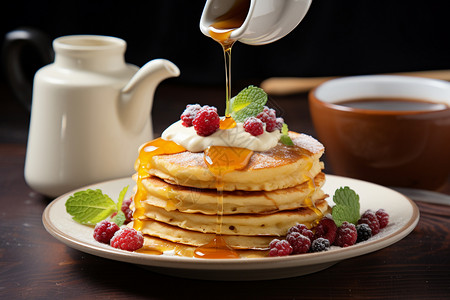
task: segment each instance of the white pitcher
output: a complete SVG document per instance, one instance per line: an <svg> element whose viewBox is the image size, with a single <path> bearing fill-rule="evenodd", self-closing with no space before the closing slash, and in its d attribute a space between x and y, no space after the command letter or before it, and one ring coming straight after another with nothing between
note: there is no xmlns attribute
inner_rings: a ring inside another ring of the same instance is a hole
<svg viewBox="0 0 450 300"><path fill-rule="evenodd" d="M250 0L250 5L247 16L241 26L233 31L229 38L232 40L237 40L243 43L251 45L261 45L273 42L283 37L293 30L301 21L306 14L311 4L312 0ZM217 18L223 15L229 11L233 5L242 0L207 0L200 21L200 28L203 34L210 37L209 26L213 24Z"/></svg>
<svg viewBox="0 0 450 300"><path fill-rule="evenodd" d="M38 192L48 196L57 196L75 188L101 181L132 175L134 162L137 156L139 146L152 138L151 108L155 89L160 82L169 77L178 76L180 71L172 62L162 59L151 60L141 68L125 63L124 56L126 42L116 37L86 35L62 36L54 40L55 62L38 70L34 79L30 126L25 165L25 179L29 186Z"/></svg>

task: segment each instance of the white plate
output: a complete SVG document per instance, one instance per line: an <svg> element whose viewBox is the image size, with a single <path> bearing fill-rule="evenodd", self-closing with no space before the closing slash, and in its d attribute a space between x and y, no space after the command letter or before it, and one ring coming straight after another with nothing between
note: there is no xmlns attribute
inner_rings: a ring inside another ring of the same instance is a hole
<svg viewBox="0 0 450 300"><path fill-rule="evenodd" d="M156 272L177 276L200 279L221 280L257 280L293 277L320 271L342 260L372 252L388 246L402 239L414 229L419 219L419 211L414 202L397 192L379 185L349 178L327 175L327 181L323 189L331 196L338 187L349 186L360 195L361 212L370 209L376 210L383 207L390 215L390 224L378 234L367 241L346 248L332 247L329 251L281 257L250 258L244 259L205 259L191 258L163 255L152 255L119 250L95 241L93 237L93 228L75 223L65 209L65 202L75 191L65 194L51 202L43 212L43 223L48 232L56 238L71 247L87 253L114 260L132 263L147 267ZM129 177L95 184L81 189L100 189L115 200L124 186L133 187L134 183Z"/></svg>

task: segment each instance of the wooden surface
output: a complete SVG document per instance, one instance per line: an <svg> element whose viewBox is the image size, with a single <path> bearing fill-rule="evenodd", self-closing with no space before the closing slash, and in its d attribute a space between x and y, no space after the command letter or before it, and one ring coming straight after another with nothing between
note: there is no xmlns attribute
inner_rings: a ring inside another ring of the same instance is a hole
<svg viewBox="0 0 450 300"><path fill-rule="evenodd" d="M417 202L420 209L421 217L418 225L412 233L398 243L373 253L343 261L321 272L290 279L248 282L219 282L184 279L162 275L134 265L101 258L69 248L47 233L42 224L42 213L51 200L32 191L24 182L23 173L29 115L12 98L8 90L1 85L0 137L0 299L207 299L351 299L448 299L450 294L450 207ZM178 117L186 104L195 102L216 105L221 109L224 95L223 87L209 87L177 86L170 82L161 85L156 92L153 114L156 133L160 132ZM305 94L282 97L272 97L271 102L281 110L291 129L314 135ZM442 190L449 195L448 186Z"/></svg>

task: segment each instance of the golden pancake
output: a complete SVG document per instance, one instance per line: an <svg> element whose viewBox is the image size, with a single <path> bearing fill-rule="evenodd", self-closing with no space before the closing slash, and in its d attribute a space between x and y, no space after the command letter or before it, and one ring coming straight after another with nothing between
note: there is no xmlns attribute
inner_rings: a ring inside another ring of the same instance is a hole
<svg viewBox="0 0 450 300"><path fill-rule="evenodd" d="M323 168L323 163L318 160L324 152L324 148L322 144L308 135L290 132L290 136L296 146L287 146L281 143L268 151L260 152L254 152L248 164L245 168L227 173L222 176L223 190L228 191L240 190L245 191L269 191L293 187L305 182L318 175ZM204 152L194 153L186 151L180 153L165 155L160 155L153 157L152 164L149 174L156 176L170 183L189 187L215 189L217 184L217 179L214 174L210 172L204 160Z"/></svg>
<svg viewBox="0 0 450 300"><path fill-rule="evenodd" d="M307 207L304 207L293 210L282 211L268 214L245 214L223 215L221 223L221 227L217 225L217 215L207 215L199 213L184 213L176 210L172 211L166 211L165 209L149 205L145 205L145 217L160 222L164 223L191 231L206 233L221 234L233 236L281 236L286 235L288 229L295 225L300 223L310 227L317 220L318 216L315 211ZM314 206L323 214L329 213L329 207L326 200L318 200Z"/></svg>
<svg viewBox="0 0 450 300"><path fill-rule="evenodd" d="M307 205L303 202L309 197L314 202L319 199L324 199L326 196L321 189L325 181L325 174L319 173L314 179L315 191L311 191L308 183L303 183L297 186L279 190L269 191L243 191L223 192L223 214L253 214L266 213L284 210L291 210ZM170 184L156 177L150 177L142 181L147 191L147 196L146 200L142 202L144 206L150 205L160 207L168 211L177 210L186 213L200 213L213 215L217 214L217 199L218 195L216 190L208 189L199 189Z"/></svg>
<svg viewBox="0 0 450 300"><path fill-rule="evenodd" d="M173 226L160 222L152 220L144 220L142 226L141 232L146 235L156 237L177 243L198 247L209 243L215 236L215 234L209 233L202 233L188 230ZM222 235L223 238L228 246L234 249L255 249L262 250L267 249L270 242L274 237L272 236L250 236L228 235Z"/></svg>

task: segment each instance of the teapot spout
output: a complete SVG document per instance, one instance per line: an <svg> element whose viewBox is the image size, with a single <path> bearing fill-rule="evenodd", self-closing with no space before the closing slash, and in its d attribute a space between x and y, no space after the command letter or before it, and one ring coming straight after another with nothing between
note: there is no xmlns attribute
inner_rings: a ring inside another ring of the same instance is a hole
<svg viewBox="0 0 450 300"><path fill-rule="evenodd" d="M169 61L164 59L154 59L145 64L131 79L126 86L122 88L119 103L119 113L123 126L128 130L135 132L141 132L149 122L151 127L150 117L153 101L153 95L159 83L167 78L179 76L180 71L176 65Z"/></svg>

